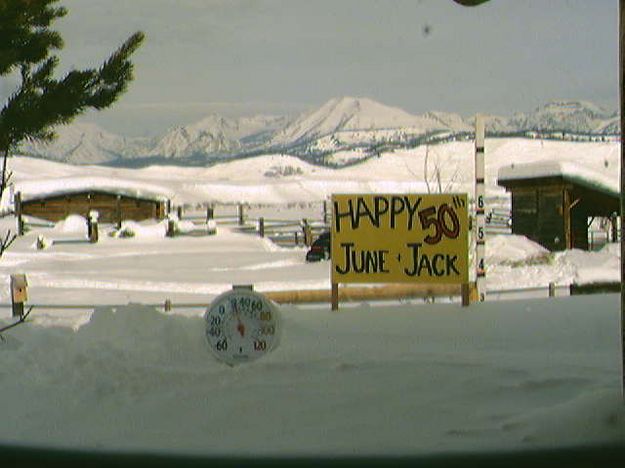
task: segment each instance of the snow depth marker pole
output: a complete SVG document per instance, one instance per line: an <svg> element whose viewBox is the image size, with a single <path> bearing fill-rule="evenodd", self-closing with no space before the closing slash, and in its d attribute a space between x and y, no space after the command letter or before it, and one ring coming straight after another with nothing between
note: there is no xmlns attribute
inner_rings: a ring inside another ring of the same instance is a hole
<svg viewBox="0 0 625 468"><path fill-rule="evenodd" d="M486 275L485 266L485 175L484 150L485 130L483 116L477 114L475 120L475 189L476 211L476 286L479 302L485 301L485 279Z"/></svg>

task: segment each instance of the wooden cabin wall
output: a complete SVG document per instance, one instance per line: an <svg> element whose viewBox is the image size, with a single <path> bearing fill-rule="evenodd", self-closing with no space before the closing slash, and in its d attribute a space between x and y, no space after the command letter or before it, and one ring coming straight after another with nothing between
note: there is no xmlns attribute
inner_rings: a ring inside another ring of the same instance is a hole
<svg viewBox="0 0 625 468"><path fill-rule="evenodd" d="M562 188L559 187L555 188L544 188L540 189L539 204L539 211L537 219L538 229L538 242L542 245L552 251L564 250L567 248L566 239L566 235L564 227L563 198Z"/></svg>
<svg viewBox="0 0 625 468"><path fill-rule="evenodd" d="M512 194L512 230L513 234L524 235L531 239L537 239L538 226L536 221L538 214L538 205L537 190L530 188L515 190Z"/></svg>
<svg viewBox="0 0 625 468"><path fill-rule="evenodd" d="M55 222L62 220L73 213L86 217L91 209L99 212L99 221L103 223L114 223L120 220L132 220L139 221L149 219L162 219L165 215L164 202L137 199L124 196L118 196L111 194L93 192L60 196L39 200L31 200L22 202L22 214L28 215Z"/></svg>
<svg viewBox="0 0 625 468"><path fill-rule="evenodd" d="M599 216L610 218L620 211L620 198L590 187L580 185L559 177L549 177L541 180L521 180L505 185L507 191L511 192L512 206L512 233L526 236L552 251L557 251L569 248L588 249L588 218Z"/></svg>
<svg viewBox="0 0 625 468"><path fill-rule="evenodd" d="M523 235L551 250L564 250L566 246L562 205L563 201L562 187L556 187L534 188L528 187L515 190L512 194L512 230L513 234Z"/></svg>

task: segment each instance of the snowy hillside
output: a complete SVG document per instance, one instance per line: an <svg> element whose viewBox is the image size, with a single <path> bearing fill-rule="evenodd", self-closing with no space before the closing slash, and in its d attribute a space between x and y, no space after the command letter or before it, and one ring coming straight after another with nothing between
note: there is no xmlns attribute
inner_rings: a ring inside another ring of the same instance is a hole
<svg viewBox="0 0 625 468"><path fill-rule="evenodd" d="M417 191L438 190L438 179L443 189L473 193L473 178L474 145L472 141L455 141L437 145L384 152L359 164L336 169L314 165L291 155L267 154L224 162L208 167L154 166L137 169L114 168L102 166L81 167L22 157L12 158L10 162L14 183L19 184L35 179L41 181L84 176L86 170L90 176L145 182L172 192L174 204L192 204L210 202L286 203L291 202L320 202L336 192L376 192ZM592 170L617 183L620 149L618 142L575 142L514 138L486 138L486 188L488 196L500 199L502 203L509 203L509 197L497 183L497 175L500 168L514 163L550 161L571 162ZM355 157L353 153L343 153L344 158ZM7 191L5 204L9 195Z"/></svg>

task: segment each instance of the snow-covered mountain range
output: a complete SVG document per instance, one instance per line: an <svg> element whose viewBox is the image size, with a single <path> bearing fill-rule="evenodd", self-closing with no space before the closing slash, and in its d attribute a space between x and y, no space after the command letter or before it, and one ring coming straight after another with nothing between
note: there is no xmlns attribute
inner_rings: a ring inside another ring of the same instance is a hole
<svg viewBox="0 0 625 468"><path fill-rule="evenodd" d="M413 115L399 108L388 106L367 98L344 97L332 99L321 106L293 119L282 116L259 116L234 118L211 115L193 124L172 128L163 135L154 139L124 137L110 133L94 124L76 123L58 129L58 139L51 144L29 143L22 145L19 152L26 155L75 164L140 163L184 163L191 160L201 164L222 159L265 153L290 153L314 162L329 162L328 155L357 151L362 155L373 154L381 149L398 146L415 146L424 142L424 138L451 138L473 132L474 117L465 118L454 113L430 112L420 115ZM591 103L582 101L553 101L526 114L518 113L510 117L486 115L486 129L491 135L532 133L549 134L617 135L620 131L618 114L610 113Z"/></svg>

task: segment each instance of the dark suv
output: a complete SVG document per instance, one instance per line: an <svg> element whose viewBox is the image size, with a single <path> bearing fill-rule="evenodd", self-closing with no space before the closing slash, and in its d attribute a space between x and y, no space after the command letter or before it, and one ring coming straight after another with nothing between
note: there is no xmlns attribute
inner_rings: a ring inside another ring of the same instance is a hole
<svg viewBox="0 0 625 468"><path fill-rule="evenodd" d="M330 232L326 231L321 234L312 244L306 255L306 261L310 262L323 260L330 258L331 251L330 240Z"/></svg>

